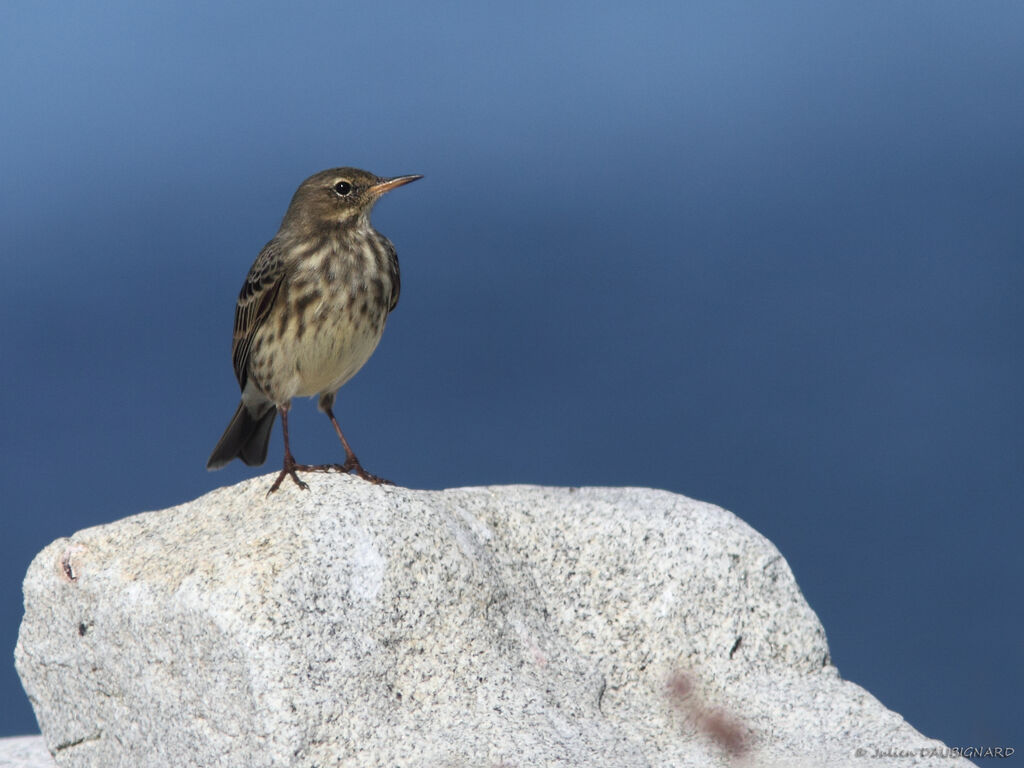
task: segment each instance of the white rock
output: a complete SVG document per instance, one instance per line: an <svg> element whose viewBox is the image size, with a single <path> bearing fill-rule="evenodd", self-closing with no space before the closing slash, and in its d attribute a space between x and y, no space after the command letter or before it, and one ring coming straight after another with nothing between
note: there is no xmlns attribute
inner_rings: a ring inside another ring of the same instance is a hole
<svg viewBox="0 0 1024 768"><path fill-rule="evenodd" d="M0 768L56 768L56 764L47 749L42 736L33 735L31 736L23 736L0 738Z"/></svg>
<svg viewBox="0 0 1024 768"><path fill-rule="evenodd" d="M142 514L55 541L34 559L25 581L26 612L16 651L16 664L49 748L61 766L359 766L609 766L938 766L956 768L967 761L920 755L943 746L924 737L830 665L824 630L800 593L786 562L771 544L728 511L673 494L644 489L500 487L433 492L374 486L347 476L311 475L308 493L288 485L267 499L268 477L258 478L165 511ZM887 750L914 752L911 757L872 757Z"/></svg>

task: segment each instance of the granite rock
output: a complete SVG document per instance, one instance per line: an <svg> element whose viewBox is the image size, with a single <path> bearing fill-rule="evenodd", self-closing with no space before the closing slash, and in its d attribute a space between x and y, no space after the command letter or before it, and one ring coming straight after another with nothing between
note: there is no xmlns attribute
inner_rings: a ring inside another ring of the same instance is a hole
<svg viewBox="0 0 1024 768"><path fill-rule="evenodd" d="M924 737L859 686L842 680L829 658L825 634L777 549L733 514L714 506L655 489L491 487L430 491L375 486L347 476L312 475L307 493L288 484L268 498L269 477L257 478L164 511L141 514L55 541L35 558L25 579L25 612L15 660L49 749L60 766L449 766L609 766L725 766L970 765L962 760L928 755L943 745ZM875 757L887 750L910 752L910 756Z"/></svg>
<svg viewBox="0 0 1024 768"><path fill-rule="evenodd" d="M0 738L0 768L55 768L56 764L50 754L42 737L37 735Z"/></svg>

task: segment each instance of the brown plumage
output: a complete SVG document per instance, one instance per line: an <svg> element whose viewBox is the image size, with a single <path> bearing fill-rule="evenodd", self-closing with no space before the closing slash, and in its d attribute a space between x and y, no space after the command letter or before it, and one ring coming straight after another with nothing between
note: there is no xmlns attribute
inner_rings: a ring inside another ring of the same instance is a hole
<svg viewBox="0 0 1024 768"><path fill-rule="evenodd" d="M248 273L236 306L232 353L233 366L242 392L241 404L207 462L207 469L218 469L237 457L250 466L264 463L275 414L281 412L285 449L283 467L270 491L276 490L287 474L302 488L307 488L295 471L353 471L366 480L383 482L363 469L332 414L336 391L365 364L379 341L389 313L398 303L400 280L396 251L389 240L370 226L370 210L383 193L422 177L415 175L384 179L354 168L338 168L317 173L299 185L277 234L262 250ZM292 397L319 395L319 407L330 419L346 451L345 464L297 465L290 451L287 416Z"/></svg>

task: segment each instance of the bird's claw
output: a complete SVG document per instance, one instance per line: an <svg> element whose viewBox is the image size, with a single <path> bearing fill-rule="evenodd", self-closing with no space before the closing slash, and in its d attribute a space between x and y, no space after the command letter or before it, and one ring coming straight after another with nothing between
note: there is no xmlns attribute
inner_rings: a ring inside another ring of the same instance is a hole
<svg viewBox="0 0 1024 768"><path fill-rule="evenodd" d="M322 465L323 469L335 471L344 474L354 473L364 480L376 485L394 485L391 481L374 475L366 471L356 459L350 458L343 464L336 464Z"/></svg>
<svg viewBox="0 0 1024 768"><path fill-rule="evenodd" d="M297 471L310 472L328 472L333 471L345 474L353 473L364 480L376 485L394 485L391 481L374 475L366 471L356 459L352 458L341 464L305 465L287 462L280 472L267 493L268 497L279 489L286 476L291 478L300 489L309 491L309 486L297 476Z"/></svg>
<svg viewBox="0 0 1024 768"><path fill-rule="evenodd" d="M306 465L301 465L286 459L285 464L267 493L268 498L273 493L278 490L286 476L290 476L297 486L302 490L309 490L308 484L301 480L297 474L297 470L306 471L318 471L318 467Z"/></svg>

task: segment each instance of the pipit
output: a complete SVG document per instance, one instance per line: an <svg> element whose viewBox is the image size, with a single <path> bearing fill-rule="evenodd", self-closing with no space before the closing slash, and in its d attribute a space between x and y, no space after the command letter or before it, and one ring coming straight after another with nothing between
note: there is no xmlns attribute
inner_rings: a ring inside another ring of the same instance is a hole
<svg viewBox="0 0 1024 768"><path fill-rule="evenodd" d="M370 225L370 211L382 194L420 178L419 174L384 178L353 168L339 168L319 172L303 182L295 193L277 234L262 250L248 273L236 305L232 352L234 369L241 391L241 403L206 464L209 470L219 469L237 457L248 465L264 464L275 415L281 413L284 448L284 465L267 494L277 490L287 475L301 488L308 489L296 471L350 471L373 483L387 482L363 469L332 412L337 391L366 363L380 340L388 315L398 303L400 285L399 266L393 244ZM347 454L344 464L304 465L296 463L289 445L288 414L292 398L319 395L319 409L328 416Z"/></svg>

